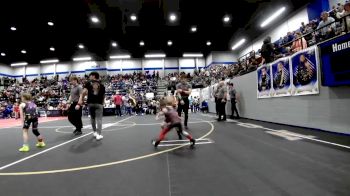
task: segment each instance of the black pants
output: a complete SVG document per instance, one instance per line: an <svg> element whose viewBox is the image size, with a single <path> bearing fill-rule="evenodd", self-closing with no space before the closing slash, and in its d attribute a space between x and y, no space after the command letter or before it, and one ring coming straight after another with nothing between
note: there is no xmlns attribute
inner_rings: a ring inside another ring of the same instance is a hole
<svg viewBox="0 0 350 196"><path fill-rule="evenodd" d="M219 113L219 118L218 118L220 121L222 116L224 121L225 119L226 121L226 109L225 111L226 105L226 101L224 102L221 101L224 100L219 98L217 102Z"/></svg>
<svg viewBox="0 0 350 196"><path fill-rule="evenodd" d="M68 112L68 119L70 123L74 126L75 126L76 130L81 130L83 126L82 121L82 108L81 106L79 110L74 109L77 104L77 102L73 102L70 106Z"/></svg>
<svg viewBox="0 0 350 196"><path fill-rule="evenodd" d="M231 99L231 109L232 113L231 117L234 117L234 114L235 112L238 119L240 117L236 106L236 100L235 99Z"/></svg>
<svg viewBox="0 0 350 196"><path fill-rule="evenodd" d="M116 105L116 114L117 116L121 116L122 115L121 110L121 106L120 105Z"/></svg>
<svg viewBox="0 0 350 196"><path fill-rule="evenodd" d="M184 123L184 126L187 127L188 121L188 117L189 103L189 99L187 98L182 98L183 102L184 100L184 105L181 105L179 100L178 105L178 114L181 118L181 114L183 110L185 117Z"/></svg>

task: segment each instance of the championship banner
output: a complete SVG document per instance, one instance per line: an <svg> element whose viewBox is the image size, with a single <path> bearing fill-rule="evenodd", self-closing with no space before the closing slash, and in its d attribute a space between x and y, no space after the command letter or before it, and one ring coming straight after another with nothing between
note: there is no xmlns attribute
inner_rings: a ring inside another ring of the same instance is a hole
<svg viewBox="0 0 350 196"><path fill-rule="evenodd" d="M292 91L291 78L290 69L289 58L283 58L276 61L271 64L272 76L272 86L271 93L273 97L291 96Z"/></svg>
<svg viewBox="0 0 350 196"><path fill-rule="evenodd" d="M270 95L271 91L271 79L270 64L266 65L264 65L258 68L257 71L257 97L260 98L268 98L272 95Z"/></svg>
<svg viewBox="0 0 350 196"><path fill-rule="evenodd" d="M311 47L311 48L303 50L299 52L294 54L291 58L292 68L291 72L293 73L293 82L292 95L302 95L319 94L318 79L317 71L318 67L318 60L316 56L317 54L317 48L315 47Z"/></svg>

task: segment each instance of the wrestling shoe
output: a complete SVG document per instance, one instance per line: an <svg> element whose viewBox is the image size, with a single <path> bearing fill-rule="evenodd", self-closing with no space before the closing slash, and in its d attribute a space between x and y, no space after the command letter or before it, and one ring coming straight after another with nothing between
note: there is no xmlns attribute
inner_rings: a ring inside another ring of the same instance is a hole
<svg viewBox="0 0 350 196"><path fill-rule="evenodd" d="M103 136L98 134L97 133L96 140L100 140L103 139Z"/></svg>
<svg viewBox="0 0 350 196"><path fill-rule="evenodd" d="M196 140L195 139L191 139L190 141L191 143L190 147L193 148L194 148Z"/></svg>
<svg viewBox="0 0 350 196"><path fill-rule="evenodd" d="M93 133L93 137L95 137L95 139L98 135L97 132L94 131Z"/></svg>
<svg viewBox="0 0 350 196"><path fill-rule="evenodd" d="M156 149L157 147L158 146L160 142L155 140L152 140L152 146L153 144Z"/></svg>
<svg viewBox="0 0 350 196"><path fill-rule="evenodd" d="M41 148L45 147L46 145L43 141L42 142L38 142L36 145L36 147Z"/></svg>
<svg viewBox="0 0 350 196"><path fill-rule="evenodd" d="M28 152L30 149L28 145L24 145L18 150L21 152Z"/></svg>

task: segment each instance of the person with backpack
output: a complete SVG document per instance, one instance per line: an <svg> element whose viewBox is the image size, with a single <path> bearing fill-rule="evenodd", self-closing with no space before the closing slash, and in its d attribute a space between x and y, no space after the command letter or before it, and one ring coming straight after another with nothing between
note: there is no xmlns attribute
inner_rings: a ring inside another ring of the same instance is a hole
<svg viewBox="0 0 350 196"><path fill-rule="evenodd" d="M93 134L97 141L103 139L102 132L102 126L103 108L105 97L105 88L103 84L99 81L99 73L95 72L91 72L89 75L89 81L85 83L83 91L80 96L79 101L76 107L77 111L83 104L83 100L86 95L88 96L87 101L88 106L91 118L90 118L93 131Z"/></svg>
<svg viewBox="0 0 350 196"><path fill-rule="evenodd" d="M20 116L23 123L23 146L18 150L21 152L28 152L30 149L28 142L28 130L31 124L32 126L32 130L33 134L37 137L38 142L35 147L42 148L46 146L46 145L43 140L43 136L39 133L38 128L38 118L37 107L35 103L33 102L31 94L27 93L23 93L21 96L22 103L20 105Z"/></svg>

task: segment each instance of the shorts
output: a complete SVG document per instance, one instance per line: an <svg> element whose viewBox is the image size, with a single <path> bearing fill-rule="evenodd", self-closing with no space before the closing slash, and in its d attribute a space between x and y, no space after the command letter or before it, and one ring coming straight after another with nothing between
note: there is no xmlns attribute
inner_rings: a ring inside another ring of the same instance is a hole
<svg viewBox="0 0 350 196"><path fill-rule="evenodd" d="M31 118L29 117L25 117L23 128L24 129L29 129L31 123L32 125L32 129L37 129L38 127L38 119L37 117Z"/></svg>

